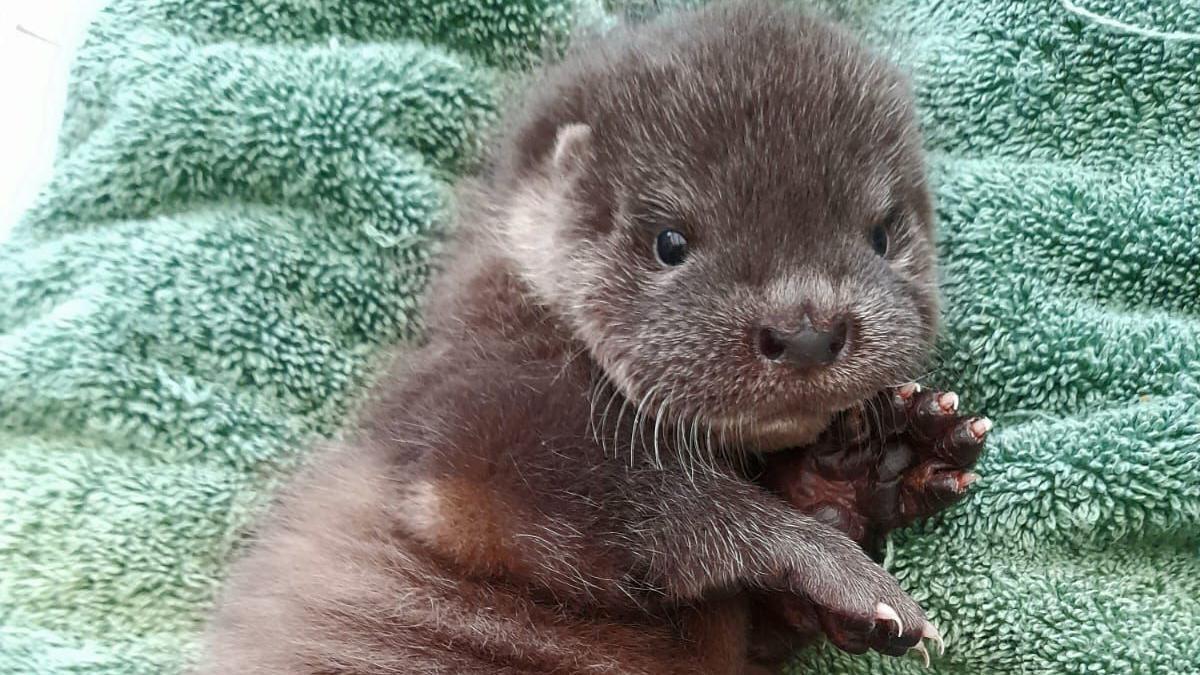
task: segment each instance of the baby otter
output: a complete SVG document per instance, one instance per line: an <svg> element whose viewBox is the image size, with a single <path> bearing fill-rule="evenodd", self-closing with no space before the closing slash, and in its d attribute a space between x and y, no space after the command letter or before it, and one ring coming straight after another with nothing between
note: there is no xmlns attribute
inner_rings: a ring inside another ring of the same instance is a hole
<svg viewBox="0 0 1200 675"><path fill-rule="evenodd" d="M453 252L427 298L427 342L400 355L355 438L329 451L285 493L233 574L208 635L201 673L744 673L779 658L754 642L764 597L795 630L814 625L846 649L901 654L936 633L917 604L834 523L791 506L809 498L755 477L774 451L813 444L837 417L843 435L849 410L882 391L929 432L928 446L970 458L932 462L909 451L891 474L871 467L871 486L924 471L918 488L897 482L896 511L919 515L927 488L945 504L960 495L983 433L955 416L943 397L890 388L917 375L934 339L937 315L932 214L916 120L904 78L837 28L781 8L753 3L712 7L614 33L553 65L505 126L488 172L470 187Z"/></svg>

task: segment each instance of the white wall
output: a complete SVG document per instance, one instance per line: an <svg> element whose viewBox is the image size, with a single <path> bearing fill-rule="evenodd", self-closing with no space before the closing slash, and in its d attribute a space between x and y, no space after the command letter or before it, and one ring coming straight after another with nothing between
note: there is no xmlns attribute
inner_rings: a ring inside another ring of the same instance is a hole
<svg viewBox="0 0 1200 675"><path fill-rule="evenodd" d="M71 53L78 45L88 21L105 0L0 0L0 240L4 239L13 223L30 203L48 176L65 93L65 84Z"/></svg>

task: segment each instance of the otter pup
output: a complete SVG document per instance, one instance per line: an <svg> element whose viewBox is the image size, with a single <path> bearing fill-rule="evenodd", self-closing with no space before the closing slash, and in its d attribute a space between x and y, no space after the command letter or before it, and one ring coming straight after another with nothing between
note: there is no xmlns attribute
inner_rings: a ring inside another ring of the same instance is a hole
<svg viewBox="0 0 1200 675"><path fill-rule="evenodd" d="M840 30L784 9L753 3L709 8L617 32L552 66L508 122L487 174L471 185L452 253L426 301L427 342L400 355L353 439L329 450L283 494L245 557L236 564L209 632L200 671L208 673L743 673L777 662L780 652L758 643L758 634L820 630L845 649L902 654L936 632L915 602L855 543L961 497L982 436L975 420L960 418L942 395L890 388L918 374L935 334L937 311L931 207L916 122L904 78ZM778 463L771 452L810 445L844 447L864 402L882 391L895 425L871 427L879 439L918 439L851 465L843 475L812 484L807 466L824 452L798 450L797 461Z"/></svg>

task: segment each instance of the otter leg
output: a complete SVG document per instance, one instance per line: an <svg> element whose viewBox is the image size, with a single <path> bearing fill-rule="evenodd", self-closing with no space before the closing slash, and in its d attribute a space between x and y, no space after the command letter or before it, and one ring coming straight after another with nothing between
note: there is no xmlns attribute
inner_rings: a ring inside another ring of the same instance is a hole
<svg viewBox="0 0 1200 675"><path fill-rule="evenodd" d="M978 459L992 425L986 417L961 414L959 397L951 392L923 391L915 384L882 393L837 417L831 427L811 446L770 456L762 482L799 510L842 531L876 557L882 540L889 532L938 513L962 500L977 477L970 470ZM797 645L824 633L840 648L856 653L872 648L890 654L901 650L892 646L898 624L889 631L874 630L865 635L859 626L844 625L846 620L785 596L768 595L758 616L778 617L795 632ZM890 627L890 607L880 606L878 619ZM779 631L763 630L765 636Z"/></svg>

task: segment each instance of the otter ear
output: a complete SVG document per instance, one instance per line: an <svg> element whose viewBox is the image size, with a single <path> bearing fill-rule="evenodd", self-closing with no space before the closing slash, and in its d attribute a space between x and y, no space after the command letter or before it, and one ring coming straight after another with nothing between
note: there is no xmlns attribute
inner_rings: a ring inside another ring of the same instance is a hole
<svg viewBox="0 0 1200 675"><path fill-rule="evenodd" d="M589 125L575 123L562 126L557 131L554 150L551 157L551 166L557 176L569 178L573 178L584 169L591 152L592 131Z"/></svg>

